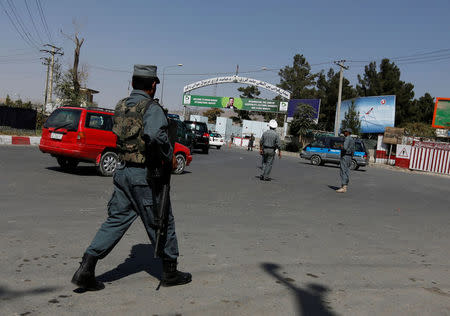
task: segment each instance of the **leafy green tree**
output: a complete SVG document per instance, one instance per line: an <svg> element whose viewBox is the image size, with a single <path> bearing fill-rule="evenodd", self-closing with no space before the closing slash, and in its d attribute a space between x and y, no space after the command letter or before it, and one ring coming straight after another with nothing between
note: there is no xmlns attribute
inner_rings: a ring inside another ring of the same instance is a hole
<svg viewBox="0 0 450 316"><path fill-rule="evenodd" d="M307 104L299 104L295 113L292 121L289 125L289 133L293 136L298 137L301 143L303 144L303 141L313 127L314 127L315 123L313 119L316 113L313 107Z"/></svg>
<svg viewBox="0 0 450 316"><path fill-rule="evenodd" d="M419 122L409 122L411 123L406 123L404 126L405 130L405 134L411 136L424 137L428 137L432 138L436 136L434 127L433 129L430 124Z"/></svg>
<svg viewBox="0 0 450 316"><path fill-rule="evenodd" d="M410 109L408 121L413 122L420 122L428 124L431 124L433 116L434 110L434 99L429 93L425 93L424 95L417 100L417 99L414 100Z"/></svg>
<svg viewBox="0 0 450 316"><path fill-rule="evenodd" d="M359 96L393 95L396 95L396 109L395 122L396 126L400 126L405 123L410 121L410 113L414 96L414 85L400 80L401 74L400 69L392 62L387 59L382 59L379 70L378 72L376 62L372 62L366 66L363 76L358 75L359 84L355 87Z"/></svg>
<svg viewBox="0 0 450 316"><path fill-rule="evenodd" d="M208 117L208 122L211 123L215 123L218 116L219 116L224 113L224 111L218 108L211 108L202 114Z"/></svg>
<svg viewBox="0 0 450 316"><path fill-rule="evenodd" d="M74 88L74 78L72 70L69 70L62 74L56 84L55 91L56 89L56 94L61 100L65 105L76 106L80 106L82 101L82 95L79 90L77 92Z"/></svg>
<svg viewBox="0 0 450 316"><path fill-rule="evenodd" d="M341 123L341 130L348 128L352 129L352 134L359 135L361 130L361 122L359 117L360 113L356 111L355 101L352 101L352 103L346 112L344 116L344 118Z"/></svg>
<svg viewBox="0 0 450 316"><path fill-rule="evenodd" d="M239 87L237 90L242 93L241 94L240 97L243 98L248 98L252 99L258 97L260 94L261 93L257 86L247 86L245 87Z"/></svg>
<svg viewBox="0 0 450 316"><path fill-rule="evenodd" d="M319 114L319 121L318 127L323 130L332 131L334 130L336 107L338 98L339 86L339 72L335 72L334 68L330 68L325 76L325 71L321 71L318 75L317 82L317 91L316 98L321 99ZM343 79L342 94L342 101L356 97L356 91L350 84L349 80L344 77Z"/></svg>
<svg viewBox="0 0 450 316"><path fill-rule="evenodd" d="M14 103L11 99L9 95L7 95L5 101L5 105L10 107L14 105Z"/></svg>
<svg viewBox="0 0 450 316"><path fill-rule="evenodd" d="M260 95L261 92L259 90L256 86L247 86L245 87L240 87L237 89L240 93L241 91L240 97L243 98L247 98L251 99L255 98ZM249 111L236 109L235 112L240 120L241 123L242 121L243 120L251 120L251 112Z"/></svg>
<svg viewBox="0 0 450 316"><path fill-rule="evenodd" d="M311 73L311 67L304 56L300 54L296 54L293 59L293 66L286 66L279 71L280 80L279 87L286 90L291 91L291 98L294 99L310 98L314 97L316 93L315 89L317 74Z"/></svg>
<svg viewBox="0 0 450 316"><path fill-rule="evenodd" d="M14 103L14 107L19 108L23 108L23 101L21 99L17 99Z"/></svg>

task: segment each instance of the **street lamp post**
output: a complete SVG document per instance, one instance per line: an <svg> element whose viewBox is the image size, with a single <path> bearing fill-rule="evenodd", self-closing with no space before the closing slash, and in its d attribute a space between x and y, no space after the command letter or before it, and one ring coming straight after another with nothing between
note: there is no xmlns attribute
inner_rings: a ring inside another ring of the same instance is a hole
<svg viewBox="0 0 450 316"><path fill-rule="evenodd" d="M165 73L166 69L170 68L181 67L184 65L182 64L176 64L178 65L173 65L167 66L163 68L163 75L161 87L161 91L160 104L163 105L163 99L164 89Z"/></svg>

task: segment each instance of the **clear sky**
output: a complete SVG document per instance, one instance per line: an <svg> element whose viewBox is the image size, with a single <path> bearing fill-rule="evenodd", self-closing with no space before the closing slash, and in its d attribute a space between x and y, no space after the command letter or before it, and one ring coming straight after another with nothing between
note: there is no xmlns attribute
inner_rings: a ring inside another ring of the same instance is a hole
<svg viewBox="0 0 450 316"><path fill-rule="evenodd" d="M342 59L365 62L349 64L350 68L345 75L353 84L357 83L356 74L362 73L367 61L389 57L415 55L450 48L450 1L421 0L371 1L248 1L134 1L0 0L2 4L0 16L0 99L8 93L11 97L43 102L46 67L38 60L44 54L26 44L12 25L4 11L4 6L14 20L14 11L37 43L48 43L50 35L53 43L63 48L65 54L62 59L64 67L68 68L73 61L73 43L62 35L60 29L69 35L74 33L73 19L85 42L81 49L80 62L89 69L88 87L101 91L94 99L102 106L113 107L117 101L127 95L133 63L158 64L161 80L163 67L183 63L183 67L166 68L163 103L171 109L181 109L183 85L214 76L192 74L235 72L237 63L241 72L256 71L264 67L271 69L291 65L293 56L298 53L303 54L312 65L328 62L330 64L313 66L314 72L333 67L332 60ZM416 98L428 91L432 96L450 97L450 49L434 55L439 58L413 59L399 63L403 80L415 84ZM227 96L238 96L237 83L199 89L192 94ZM261 71L242 75L264 80L274 84L280 81L276 71ZM39 13L38 2L42 5L43 18ZM48 35L45 29L42 20L48 24ZM264 93L261 97L272 97L271 93ZM109 71L102 68L117 70Z"/></svg>

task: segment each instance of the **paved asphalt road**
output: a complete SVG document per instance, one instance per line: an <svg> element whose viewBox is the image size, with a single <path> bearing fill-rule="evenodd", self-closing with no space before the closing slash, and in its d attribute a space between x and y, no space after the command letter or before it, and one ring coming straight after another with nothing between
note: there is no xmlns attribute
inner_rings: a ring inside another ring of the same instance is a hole
<svg viewBox="0 0 450 316"><path fill-rule="evenodd" d="M173 177L172 199L181 253L179 269L193 272L193 282L185 286L155 290L161 273L160 262L152 258L152 250L139 219L110 255L99 263L96 274L106 283L106 288L99 292L76 293L69 281L85 248L106 216L106 205L112 191L112 179L98 176L92 166L82 165L75 174L64 173L57 167L56 160L32 147L0 146L0 315L64 315L69 314L92 315L231 315L450 315L450 179L420 174L412 174L374 168L364 171L352 172L349 194L337 195L331 187L338 185L338 167L314 167L290 156L275 162L272 182L261 182L257 177L258 153L233 149L211 150L209 155L195 154L193 163L185 174Z"/></svg>

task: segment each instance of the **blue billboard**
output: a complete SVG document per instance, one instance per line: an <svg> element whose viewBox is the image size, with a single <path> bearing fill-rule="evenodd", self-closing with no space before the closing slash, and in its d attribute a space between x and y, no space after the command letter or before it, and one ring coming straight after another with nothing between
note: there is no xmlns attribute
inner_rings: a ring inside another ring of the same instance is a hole
<svg viewBox="0 0 450 316"><path fill-rule="evenodd" d="M318 122L320 106L321 99L291 99L290 101L289 99L287 114L288 121L291 121L294 116L297 109L298 105L302 104L306 104L311 106L315 111L316 112L313 118L316 123Z"/></svg>
<svg viewBox="0 0 450 316"><path fill-rule="evenodd" d="M343 101L341 102L340 117L338 122L340 131L341 122L352 103L354 101L356 112L359 112L359 116L361 123L361 133L384 133L386 127L394 127L395 119L395 109L396 95L388 95L386 96L381 96L361 97Z"/></svg>

